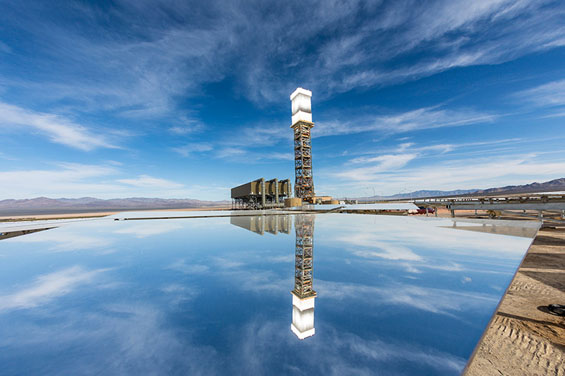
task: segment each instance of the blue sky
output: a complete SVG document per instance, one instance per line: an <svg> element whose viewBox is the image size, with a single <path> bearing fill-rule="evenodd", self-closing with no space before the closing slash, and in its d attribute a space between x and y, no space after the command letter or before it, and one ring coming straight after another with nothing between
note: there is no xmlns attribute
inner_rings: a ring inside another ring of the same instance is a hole
<svg viewBox="0 0 565 376"><path fill-rule="evenodd" d="M294 179L289 95L298 86L313 90L313 168L316 193L344 197L389 194L425 189L469 189L541 181L565 177L565 2L528 0L508 1L268 1L18 1L0 1L0 198L63 197L143 197L229 199L229 188L262 176Z"/></svg>

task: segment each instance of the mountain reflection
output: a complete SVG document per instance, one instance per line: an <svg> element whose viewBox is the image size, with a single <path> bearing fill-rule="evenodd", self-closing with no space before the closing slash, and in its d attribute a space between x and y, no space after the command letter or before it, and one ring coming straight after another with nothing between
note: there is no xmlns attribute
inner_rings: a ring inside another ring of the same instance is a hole
<svg viewBox="0 0 565 376"><path fill-rule="evenodd" d="M294 288L291 292L293 309L292 316L291 330L300 340L315 335L314 320L314 304L317 293L313 289L313 239L315 215L296 215L294 221L296 238L295 245L295 253ZM281 232L289 235L291 224L289 215L268 215L266 216L234 216L229 219L231 224L262 235L266 232L274 234Z"/></svg>

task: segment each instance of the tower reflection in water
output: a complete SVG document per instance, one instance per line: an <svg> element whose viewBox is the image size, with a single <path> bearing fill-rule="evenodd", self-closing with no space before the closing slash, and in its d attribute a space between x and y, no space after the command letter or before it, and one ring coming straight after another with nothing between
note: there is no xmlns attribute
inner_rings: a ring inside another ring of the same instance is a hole
<svg viewBox="0 0 565 376"><path fill-rule="evenodd" d="M315 335L314 320L314 310L315 300L317 293L313 289L313 245L314 215L297 215L295 219L296 242L295 251L295 278L294 289L292 293L293 312L292 317L291 330L300 340Z"/></svg>
<svg viewBox="0 0 565 376"><path fill-rule="evenodd" d="M292 316L291 330L300 340L315 335L314 320L314 304L317 293L313 289L313 236L315 215L295 215L294 221L296 237L295 248L294 288L291 292L293 309ZM231 224L262 235L266 232L274 234L281 233L289 234L291 226L289 215L268 215L266 216L234 216L230 218Z"/></svg>

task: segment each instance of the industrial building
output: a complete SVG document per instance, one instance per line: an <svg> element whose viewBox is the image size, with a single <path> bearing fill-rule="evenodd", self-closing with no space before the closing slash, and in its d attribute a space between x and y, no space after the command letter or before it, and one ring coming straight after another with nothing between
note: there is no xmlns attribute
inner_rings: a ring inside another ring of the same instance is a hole
<svg viewBox="0 0 565 376"><path fill-rule="evenodd" d="M290 179L282 180L274 179L266 181L264 177L250 182L246 183L231 189L232 209L263 209L284 207L284 201L291 196L291 184Z"/></svg>
<svg viewBox="0 0 565 376"><path fill-rule="evenodd" d="M290 95L291 105L291 116L294 144L295 183L294 198L291 198L291 187L290 180L279 180L275 179L266 181L262 178L231 189L232 209L262 209L277 208L287 206L292 207L301 206L303 202L314 204L339 204L329 196L315 196L312 168L312 158L311 129L315 126L312 121L311 102L312 92L302 88L298 88Z"/></svg>

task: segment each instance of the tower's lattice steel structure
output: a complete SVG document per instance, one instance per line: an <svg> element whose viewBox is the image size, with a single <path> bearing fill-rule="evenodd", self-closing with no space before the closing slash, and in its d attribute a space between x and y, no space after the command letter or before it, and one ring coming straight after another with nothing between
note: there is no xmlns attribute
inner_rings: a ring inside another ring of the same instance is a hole
<svg viewBox="0 0 565 376"><path fill-rule="evenodd" d="M314 297L318 294L313 289L313 247L314 215L297 215L295 218L296 244L295 249L295 281L293 294L300 299Z"/></svg>
<svg viewBox="0 0 565 376"><path fill-rule="evenodd" d="M312 121L311 106L311 91L299 88L292 93L290 97L292 104L292 123L291 127L294 131L295 170L295 196L306 201L313 201L315 195L312 172L311 132L311 128L315 125Z"/></svg>

